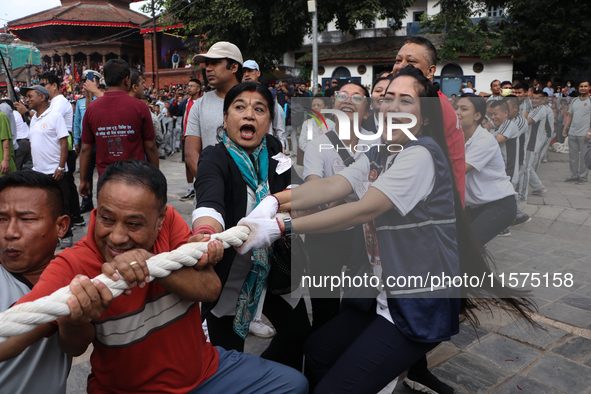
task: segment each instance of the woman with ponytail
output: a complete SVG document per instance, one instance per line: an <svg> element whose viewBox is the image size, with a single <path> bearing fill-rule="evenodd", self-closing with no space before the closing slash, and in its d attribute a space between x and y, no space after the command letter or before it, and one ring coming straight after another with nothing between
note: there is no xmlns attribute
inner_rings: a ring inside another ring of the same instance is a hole
<svg viewBox="0 0 591 394"><path fill-rule="evenodd" d="M441 107L435 86L417 69L410 65L399 71L387 89L384 102L380 108L382 112L397 113L392 120L401 127L383 134L384 145L373 147L365 156L334 176L308 182L292 191L291 210L301 210L337 200L353 192L358 194L359 200L291 221L292 231L303 234L329 232L364 223L366 248L371 259L359 263L367 268L366 274L380 277L382 286L368 285L365 290L374 292L362 299L344 298L338 315L312 334L306 345L305 353L310 382L316 393L376 393L403 372L425 357L429 351L459 332L459 315L465 315L472 324L478 323L473 311L477 307L489 307L483 298L488 298L533 323L528 313L534 309L530 301L518 298L522 293L503 288L494 278L478 288L465 287L456 282L460 276L488 276L491 271L472 235L460 201L449 159L443 128ZM270 223L270 219L245 218L239 223L250 227L254 232ZM253 247L261 243L256 235L247 241ZM280 230L289 232L291 224L279 222Z"/></svg>

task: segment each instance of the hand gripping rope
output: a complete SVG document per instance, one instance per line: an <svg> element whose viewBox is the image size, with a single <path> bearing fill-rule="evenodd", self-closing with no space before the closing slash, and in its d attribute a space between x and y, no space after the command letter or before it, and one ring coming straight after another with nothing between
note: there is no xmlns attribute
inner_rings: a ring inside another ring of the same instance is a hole
<svg viewBox="0 0 591 394"><path fill-rule="evenodd" d="M0 343L6 341L9 337L23 334L32 330L38 325L54 321L59 317L70 315L70 310L67 304L67 298L72 295L68 284L50 295L33 301L17 305L0 314ZM147 260L147 265L150 273L149 282L156 278L164 278L172 272L181 268L194 266L207 250L208 242L195 242L183 245L173 251L156 255ZM246 240L251 230L245 226L237 226L220 233L211 235L211 240L218 240L222 242L224 249L241 246ZM111 291L114 297L118 297L125 290L130 288L122 277L117 281L113 281L102 273L92 280L96 279L104 283Z"/></svg>

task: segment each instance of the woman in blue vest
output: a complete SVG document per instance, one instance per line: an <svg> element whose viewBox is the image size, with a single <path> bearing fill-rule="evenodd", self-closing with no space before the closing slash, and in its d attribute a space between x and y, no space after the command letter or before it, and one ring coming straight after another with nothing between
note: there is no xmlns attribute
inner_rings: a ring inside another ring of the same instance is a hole
<svg viewBox="0 0 591 394"><path fill-rule="evenodd" d="M370 279L359 286L353 284L352 290L374 291L372 295L361 298L343 300L340 314L312 334L307 343L305 351L309 378L316 393L376 393L443 341L448 340L459 331L459 315L464 313L471 322L476 322L470 311L482 302L478 297L489 296L531 322L526 312L534 308L529 301L515 298L521 294L502 288L498 282L488 283L477 289L451 286L449 281L458 284L454 276L487 275L491 272L472 237L453 178L444 135L441 108L436 89L420 70L409 65L397 74L388 88L383 106L389 106L388 112L402 113L393 119L393 123L405 123L413 138L398 128L388 136L386 127L384 133L385 145L372 148L368 154L335 176L307 182L292 191L291 210L308 208L336 200L354 191L361 197L358 201L278 224L282 231L303 233L330 232L364 223L366 248L371 258L361 263L368 270L356 272L380 277L384 282L383 288L376 287ZM249 225L255 234L271 225L272 220L245 218L238 224ZM247 243L254 245L263 241L255 235ZM427 279L432 275L448 277L441 281ZM414 125L407 120L413 117L417 120Z"/></svg>

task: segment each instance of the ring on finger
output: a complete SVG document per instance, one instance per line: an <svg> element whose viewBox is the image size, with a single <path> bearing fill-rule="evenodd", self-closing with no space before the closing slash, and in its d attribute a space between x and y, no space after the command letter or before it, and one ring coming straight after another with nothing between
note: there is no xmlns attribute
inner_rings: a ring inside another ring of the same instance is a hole
<svg viewBox="0 0 591 394"><path fill-rule="evenodd" d="M136 261L132 262L128 265L133 266L134 264L138 264L138 262Z"/></svg>

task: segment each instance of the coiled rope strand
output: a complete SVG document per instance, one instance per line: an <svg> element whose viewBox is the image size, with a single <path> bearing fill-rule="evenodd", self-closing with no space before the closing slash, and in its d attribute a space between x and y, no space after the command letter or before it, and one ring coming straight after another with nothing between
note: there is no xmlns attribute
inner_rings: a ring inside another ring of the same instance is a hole
<svg viewBox="0 0 591 394"><path fill-rule="evenodd" d="M0 343L6 341L9 337L21 335L32 330L39 325L55 321L58 317L70 315L70 310L67 304L67 300L72 294L68 285L45 297L29 302L17 305L0 314ZM150 276L147 280L151 281L155 278L164 278L172 272L181 268L194 266L204 253L208 250L207 246L209 242L196 242L183 245L173 251L162 253L154 256L146 261ZM249 228L245 226L236 226L225 231L211 236L211 240L218 240L222 242L224 249L241 246L246 240L250 232ZM103 273L91 280L98 280L104 283L110 290L114 297L118 297L125 290L130 288L122 276L116 281L111 280Z"/></svg>

